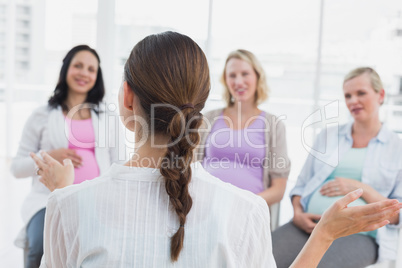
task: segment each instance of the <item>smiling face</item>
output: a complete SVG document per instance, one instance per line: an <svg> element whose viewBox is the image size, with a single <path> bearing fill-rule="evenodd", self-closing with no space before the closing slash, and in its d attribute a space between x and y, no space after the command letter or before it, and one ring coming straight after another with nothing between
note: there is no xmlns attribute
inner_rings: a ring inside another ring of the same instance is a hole
<svg viewBox="0 0 402 268"><path fill-rule="evenodd" d="M69 92L72 92L80 94L87 94L94 86L96 82L99 63L96 57L91 52L83 50L84 51L77 52L71 61L67 73L66 79L68 87Z"/></svg>
<svg viewBox="0 0 402 268"><path fill-rule="evenodd" d="M257 77L256 73L251 65L247 62L243 60L235 58L232 58L227 62L225 74L225 78L227 86L231 95L235 100L237 102L248 102L255 103L255 99L257 84Z"/></svg>
<svg viewBox="0 0 402 268"><path fill-rule="evenodd" d="M385 93L383 89L380 89L377 93L373 88L371 82L370 76L364 72L363 74L349 80L345 82L343 87L345 102L351 114L356 122L367 122L374 118L378 118L379 114L379 108L383 102Z"/></svg>

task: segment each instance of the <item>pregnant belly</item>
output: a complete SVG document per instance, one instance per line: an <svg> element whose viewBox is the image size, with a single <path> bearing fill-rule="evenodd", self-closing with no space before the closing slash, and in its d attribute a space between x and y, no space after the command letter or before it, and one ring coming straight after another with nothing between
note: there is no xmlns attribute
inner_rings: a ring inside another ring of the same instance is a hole
<svg viewBox="0 0 402 268"><path fill-rule="evenodd" d="M264 188L262 180L262 169L252 168L243 166L241 169L238 164L231 162L226 162L222 164L217 163L211 163L204 166L205 170L214 176L225 182L229 183L242 189L250 191L256 194L262 192Z"/></svg>
<svg viewBox="0 0 402 268"><path fill-rule="evenodd" d="M94 152L92 150L82 149L75 149L77 154L81 156L82 158L82 166L79 168L75 168L75 177L74 184L78 184L86 180L90 180L94 178L99 176L99 167L97 162L95 156Z"/></svg>
<svg viewBox="0 0 402 268"><path fill-rule="evenodd" d="M307 208L307 212L310 213L322 215L327 208L328 208L334 203L338 200L345 196L341 196L331 197L321 195L320 191L319 190L321 189L319 189L315 191L310 200ZM349 207L354 206L358 206L368 204L361 197L348 205Z"/></svg>

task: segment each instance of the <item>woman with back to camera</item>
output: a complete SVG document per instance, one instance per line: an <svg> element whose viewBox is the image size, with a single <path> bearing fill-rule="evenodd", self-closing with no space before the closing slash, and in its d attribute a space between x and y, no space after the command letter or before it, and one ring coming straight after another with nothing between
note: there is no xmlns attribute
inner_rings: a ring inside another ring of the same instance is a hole
<svg viewBox="0 0 402 268"><path fill-rule="evenodd" d="M280 202L285 192L287 179L290 171L290 163L287 153L287 149L285 127L280 118L259 109L258 105L267 99L269 91L267 85L265 72L256 57L249 51L241 49L231 52L227 58L221 80L225 88L224 97L228 107L207 112L205 116L206 123L201 134L201 144L198 150L197 158L203 160L204 167L208 172L224 181L259 195L270 205Z"/></svg>
<svg viewBox="0 0 402 268"><path fill-rule="evenodd" d="M346 105L353 117L353 121L341 126L324 130L317 138L313 150L320 152L327 152L321 156L310 154L291 193L294 215L293 221L277 229L273 234L273 253L279 267L288 267L301 249L311 233L316 227L316 222L320 219L323 212L333 203L348 193L358 188L362 188L364 192L360 199L356 200L352 205L360 205L390 198L402 200L402 143L398 136L379 120L379 109L383 102L385 94L381 80L376 71L371 68L365 67L354 69L344 77L343 90ZM319 267L365 267L376 262L378 256L380 261L395 259L396 255L398 230L401 218L397 215L390 219L391 223L377 232L361 233L339 239L333 244L323 259ZM337 165L333 164L333 160L337 160Z"/></svg>
<svg viewBox="0 0 402 268"><path fill-rule="evenodd" d="M30 152L46 151L61 164L64 159L71 159L75 169L75 184L98 177L114 162L118 161L119 148L116 135L120 134L117 128L118 120L110 121L110 114L102 104L105 91L99 57L95 50L86 45L80 45L71 49L64 58L57 85L47 104L35 110L25 125L17 154L12 163L11 168L12 173L16 178L32 177L32 187L30 193L23 203L22 214L25 225L15 242L19 247L27 248L28 254L25 262L27 267L39 267L41 258L43 254L43 230L46 202L50 192L40 181L35 169L35 164L29 155ZM125 153L123 146L120 153Z"/></svg>
<svg viewBox="0 0 402 268"><path fill-rule="evenodd" d="M201 111L209 94L210 86L209 70L205 55L195 42L188 37L173 31L146 37L134 47L125 65L124 80L119 96L120 114L127 129L135 131L138 147L136 153L124 166L114 164L105 175L93 180L54 191L47 205L43 267L275 267L271 249L268 207L260 197L223 182L207 173L199 162L192 163L194 150L200 138L197 132L202 120ZM346 204L361 195L361 189L348 195L327 212L314 232L311 242L292 267L313 267L335 238L362 230L371 230L388 223L387 218L398 212L401 204L396 201L386 201L359 208L345 208ZM70 185L73 171L71 162L67 160L64 166L54 160L47 153L42 153L43 161L36 154L31 154L38 166L42 182L52 190Z"/></svg>

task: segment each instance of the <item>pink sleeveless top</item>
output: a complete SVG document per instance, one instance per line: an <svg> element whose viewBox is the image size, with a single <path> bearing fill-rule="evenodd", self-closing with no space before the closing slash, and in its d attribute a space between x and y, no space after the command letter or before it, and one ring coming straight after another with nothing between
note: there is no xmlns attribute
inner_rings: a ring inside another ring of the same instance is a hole
<svg viewBox="0 0 402 268"><path fill-rule="evenodd" d="M66 121L69 128L69 134L68 139L69 143L68 148L70 149L74 149L78 155L82 157L82 166L78 168L75 168L75 175L74 184L78 184L86 180L90 180L100 175L99 167L95 155L95 135L93 126L91 118L83 120L72 120L66 117Z"/></svg>

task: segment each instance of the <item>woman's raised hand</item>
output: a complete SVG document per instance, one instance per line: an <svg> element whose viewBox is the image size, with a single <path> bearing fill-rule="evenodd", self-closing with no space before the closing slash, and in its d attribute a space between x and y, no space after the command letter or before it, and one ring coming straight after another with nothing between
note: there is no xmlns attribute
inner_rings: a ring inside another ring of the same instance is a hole
<svg viewBox="0 0 402 268"><path fill-rule="evenodd" d="M50 191L54 191L56 189L65 187L73 184L74 180L74 167L72 161L69 159L64 159L63 162L64 165L60 164L56 159L52 158L49 154L45 152L41 152L42 159L35 154L30 152L30 154L37 166L37 175L41 176L40 180Z"/></svg>
<svg viewBox="0 0 402 268"><path fill-rule="evenodd" d="M361 188L349 193L344 197L335 202L330 208L326 210L321 219L315 228L313 233L316 232L322 233L324 239L334 240L340 237L347 236L356 233L370 231L377 229L391 222L389 220L398 213L402 207L402 203L397 200L388 199L362 206L348 207L348 204L359 198L363 194L363 190Z"/></svg>

